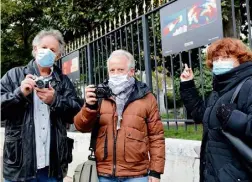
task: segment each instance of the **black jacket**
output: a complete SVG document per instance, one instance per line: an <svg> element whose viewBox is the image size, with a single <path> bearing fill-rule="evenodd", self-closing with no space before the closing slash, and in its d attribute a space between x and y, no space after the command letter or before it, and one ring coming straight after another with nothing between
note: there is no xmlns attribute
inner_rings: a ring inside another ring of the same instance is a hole
<svg viewBox="0 0 252 182"><path fill-rule="evenodd" d="M246 62L226 73L222 75L214 76L213 83L213 90L206 102L201 99L198 94L193 81L181 82L180 89L181 97L187 110L196 122L203 122L203 137L201 149L200 168L200 182L233 182L240 181L247 182L252 181L250 174L246 170L244 166L241 162L241 158L227 140L221 133L219 129L221 128L221 121L218 120L216 116L216 110L223 104L228 104L230 101L235 89L241 81L248 77L252 77L252 62ZM248 145L252 144L252 79L249 79L242 88L236 101L236 109L232 111L226 130L235 135L243 139Z"/></svg>
<svg viewBox="0 0 252 182"><path fill-rule="evenodd" d="M36 159L35 127L33 113L33 93L26 97L22 93L20 87L21 82L27 74L34 74L38 71L35 62L31 61L27 66L14 68L8 71L1 79L1 112L2 120L6 120L5 129L5 139L3 155L3 177L8 180L15 181L24 181L35 177L37 168ZM77 114L81 107L73 85L67 76L63 75L58 67L54 66L51 85L55 90L55 96L53 102L50 106L51 134L50 149L50 157L49 176L59 178L63 178L63 176L67 171L68 164L72 159L72 155L73 139L67 138L66 123L73 123L73 117Z"/></svg>

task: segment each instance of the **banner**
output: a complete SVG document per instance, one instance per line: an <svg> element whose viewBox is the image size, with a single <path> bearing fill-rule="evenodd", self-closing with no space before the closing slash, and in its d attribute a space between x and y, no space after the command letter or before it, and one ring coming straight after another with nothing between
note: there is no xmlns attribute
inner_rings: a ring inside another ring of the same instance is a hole
<svg viewBox="0 0 252 182"><path fill-rule="evenodd" d="M160 10L161 31L162 43L162 50L164 56L177 53L195 48L208 44L214 41L223 37L223 31L221 11L221 0L178 0L173 3L168 5Z"/></svg>
<svg viewBox="0 0 252 182"><path fill-rule="evenodd" d="M63 74L67 75L71 80L72 81L80 80L80 70L79 66L80 68L79 59L79 51L76 51L68 55L63 58L62 59L62 70Z"/></svg>

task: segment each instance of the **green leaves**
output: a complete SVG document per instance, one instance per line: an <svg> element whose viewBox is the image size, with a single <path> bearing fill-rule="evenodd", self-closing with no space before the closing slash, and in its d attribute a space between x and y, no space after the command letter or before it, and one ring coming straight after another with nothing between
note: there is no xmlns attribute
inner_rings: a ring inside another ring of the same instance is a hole
<svg viewBox="0 0 252 182"><path fill-rule="evenodd" d="M31 53L32 49L31 44L34 37L40 30L45 29L52 28L60 30L63 34L66 42L71 41L89 32L102 24L102 25L109 20L113 20L114 17L117 17L120 12L128 12L129 8L139 4L142 1L124 0L119 2L114 0L103 0L105 1L95 0L90 1L88 0L59 0L55 1L47 0L39 1L41 0L1 0L2 9L1 14L2 19L1 26L2 27L1 32L2 37L1 41L2 45L1 53L2 57L1 61L2 63L2 76L8 70L13 67L23 65L32 59Z"/></svg>

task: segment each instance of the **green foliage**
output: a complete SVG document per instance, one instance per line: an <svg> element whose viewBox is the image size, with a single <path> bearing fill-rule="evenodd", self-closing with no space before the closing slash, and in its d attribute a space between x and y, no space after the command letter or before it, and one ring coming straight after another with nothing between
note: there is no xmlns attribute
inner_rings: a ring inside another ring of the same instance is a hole
<svg viewBox="0 0 252 182"><path fill-rule="evenodd" d="M129 8L133 8L142 3L140 0L135 1L131 0L115 1L117 0L107 0L103 1L95 0L91 1L83 0L63 0L55 1L45 0L41 1L37 0L1 0L2 9L1 14L2 19L1 26L1 41L2 47L1 52L2 76L8 70L13 67L23 65L32 59L31 52L32 48L31 44L34 37L40 30L45 29L52 28L60 30L63 34L66 42L72 41L76 38L88 33L97 27L99 27L109 20L113 20L114 17L117 17L120 12L129 12Z"/></svg>
<svg viewBox="0 0 252 182"><path fill-rule="evenodd" d="M178 130L176 130L176 128L175 123L170 123L170 125L169 130L165 124L164 127L164 134L166 138L175 138L179 139L196 140L202 140L202 138L203 128L201 124L198 124L197 127L197 131L195 131L195 127L194 124L187 124L187 130L185 130L185 125L183 124L179 124L178 126Z"/></svg>

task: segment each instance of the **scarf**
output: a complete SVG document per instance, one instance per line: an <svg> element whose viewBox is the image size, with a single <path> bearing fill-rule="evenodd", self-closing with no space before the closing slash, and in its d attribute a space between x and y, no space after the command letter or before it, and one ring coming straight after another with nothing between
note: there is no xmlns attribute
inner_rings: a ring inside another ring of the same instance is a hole
<svg viewBox="0 0 252 182"><path fill-rule="evenodd" d="M118 115L117 126L117 130L120 129L121 125L122 115L125 105L129 98L129 97L134 90L135 80L133 77L130 77L127 81L123 82L122 83L118 85L114 85L113 83L109 82L108 84L112 91L115 96L116 106L116 110Z"/></svg>

